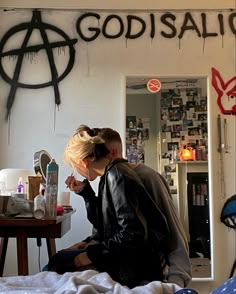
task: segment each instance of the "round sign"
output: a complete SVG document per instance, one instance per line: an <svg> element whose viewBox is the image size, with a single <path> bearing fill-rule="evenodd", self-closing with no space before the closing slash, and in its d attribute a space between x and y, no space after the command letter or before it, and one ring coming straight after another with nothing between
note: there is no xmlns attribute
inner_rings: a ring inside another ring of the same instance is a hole
<svg viewBox="0 0 236 294"><path fill-rule="evenodd" d="M147 88L150 92L154 93L159 92L161 88L161 84L160 80L156 79L150 79L147 83Z"/></svg>

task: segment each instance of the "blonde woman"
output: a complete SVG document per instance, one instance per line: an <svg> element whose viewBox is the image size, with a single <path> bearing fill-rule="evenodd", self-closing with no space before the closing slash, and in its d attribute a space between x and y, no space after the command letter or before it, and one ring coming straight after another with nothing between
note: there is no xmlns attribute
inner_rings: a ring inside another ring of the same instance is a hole
<svg viewBox="0 0 236 294"><path fill-rule="evenodd" d="M73 176L68 178L66 182L70 189L81 195L85 200L88 216L88 218L96 230L96 236L91 237L91 242L87 242L82 250L69 251L69 255L74 252L73 259L73 270L80 270L87 269L90 265L99 271L107 271L113 279L120 283L129 287L133 287L140 284L142 281L163 280L162 267L162 258L168 249L166 245L169 235L169 231L166 219L154 203L139 178L125 159L119 158L112 160L110 151L107 148L103 139L99 136L97 131L86 126L80 126L67 144L64 155L65 162L70 165L72 169L76 169L86 179L80 188ZM99 189L97 197L92 191L88 182L93 180L100 175ZM48 267L49 269L57 271L57 265L61 269L62 265L57 262Z"/></svg>

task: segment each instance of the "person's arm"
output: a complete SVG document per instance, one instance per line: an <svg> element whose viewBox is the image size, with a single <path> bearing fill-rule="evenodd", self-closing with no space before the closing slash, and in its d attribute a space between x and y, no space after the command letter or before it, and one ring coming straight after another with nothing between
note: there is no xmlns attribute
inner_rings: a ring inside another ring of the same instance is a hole
<svg viewBox="0 0 236 294"><path fill-rule="evenodd" d="M180 220L178 216L177 211L175 206L170 192L169 187L164 178L160 174L160 179L163 183L159 185L159 196L162 200L165 211L167 218L168 224L171 230L170 246L170 250L168 256L169 270L168 268L167 280L168 282L177 284L182 287L186 287L192 279L191 266L191 262L189 256L189 250L187 238Z"/></svg>
<svg viewBox="0 0 236 294"><path fill-rule="evenodd" d="M177 211L175 206L167 183L163 177L159 174L157 174L157 179L155 187L152 187L154 195L157 192L156 198L160 199L162 208L166 216L167 221L170 228L171 235L169 241L168 265L168 269L167 280L168 282L177 284L182 287L186 287L190 282L192 277L191 268L191 264L189 256L189 251L188 242L181 222L178 216ZM148 182L147 185L152 186Z"/></svg>
<svg viewBox="0 0 236 294"><path fill-rule="evenodd" d="M174 236L169 240L172 244L168 257L169 267L167 278L167 281L171 283L176 283L182 287L186 287L190 282L192 277L191 268L191 264L189 256L189 249L187 239L183 228L177 215L176 210L172 201L169 201L168 218L168 223L171 229L172 236Z"/></svg>
<svg viewBox="0 0 236 294"><path fill-rule="evenodd" d="M105 242L88 246L86 250L89 258L93 263L96 266L100 268L105 268L120 259L135 257L139 256L144 249L145 248L148 234L147 224L145 218L140 211L139 198L138 194L142 192L136 182L130 180L125 177L114 178L112 174L110 179L108 179L110 195L114 210L114 216L116 219L116 230Z"/></svg>
<svg viewBox="0 0 236 294"><path fill-rule="evenodd" d="M87 218L96 229L97 227L97 211L98 199L88 180L86 178L83 182L84 184L83 188L78 192L76 192L76 194L82 196L85 202L85 205L87 213Z"/></svg>
<svg viewBox="0 0 236 294"><path fill-rule="evenodd" d="M97 212L97 198L94 191L91 186L88 180L86 178L82 181L76 180L76 178L72 175L68 176L65 182L66 186L72 191L76 194L82 196L85 202L85 204L87 212L87 218L95 228L97 225L97 216L96 218Z"/></svg>
<svg viewBox="0 0 236 294"><path fill-rule="evenodd" d="M173 201L170 192L168 185L163 177L158 173L150 173L150 169L145 169L143 168L139 175L142 181L147 188L149 193L152 197L154 201L159 207L166 217L167 222L170 229L170 236L168 246L169 250L167 254L168 262L168 266L167 281L175 283L185 288L191 280L192 275L191 272L191 264L189 256L189 252L188 243L182 224L179 218Z"/></svg>

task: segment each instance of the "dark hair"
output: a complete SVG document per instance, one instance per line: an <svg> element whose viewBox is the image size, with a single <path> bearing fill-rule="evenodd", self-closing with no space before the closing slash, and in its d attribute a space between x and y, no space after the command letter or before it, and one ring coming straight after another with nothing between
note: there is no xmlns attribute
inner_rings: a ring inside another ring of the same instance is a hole
<svg viewBox="0 0 236 294"><path fill-rule="evenodd" d="M98 133L98 134L101 138L105 140L105 142L112 142L116 141L122 143L122 141L119 133L116 131L110 128L101 128L99 132Z"/></svg>
<svg viewBox="0 0 236 294"><path fill-rule="evenodd" d="M95 157L96 159L100 159L104 157L111 152L107 149L107 148L104 143L100 143L102 144L96 144L94 148L94 152L91 154L92 155L87 157Z"/></svg>

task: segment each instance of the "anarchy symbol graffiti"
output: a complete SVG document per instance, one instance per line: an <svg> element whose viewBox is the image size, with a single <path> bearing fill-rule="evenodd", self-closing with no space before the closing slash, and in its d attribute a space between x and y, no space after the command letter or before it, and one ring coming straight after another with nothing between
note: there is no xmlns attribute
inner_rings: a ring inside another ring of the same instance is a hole
<svg viewBox="0 0 236 294"><path fill-rule="evenodd" d="M54 87L55 102L58 106L61 102L58 83L66 77L73 67L75 59L75 50L73 46L77 41L77 39L70 39L67 34L57 27L47 23L42 22L40 11L34 9L31 22L22 23L11 28L3 37L0 43L0 74L5 81L11 85L10 91L8 97L6 106L7 110L6 118L8 118L15 99L16 92L18 87L32 89L37 89L52 86ZM45 50L47 55L51 73L51 80L40 84L28 84L19 82L19 78L22 66L23 59L26 54L39 52L41 50ZM57 70L57 69L53 55L53 49L68 46L69 50L69 58L68 63L64 71L59 76ZM21 45L18 49L9 50L4 52L4 48L8 40L21 31L26 31L25 37ZM4 69L2 62L2 58L8 56L13 56L17 58L14 72L12 77L8 76ZM34 30L38 30L40 33L43 41L42 44L32 45L28 46L30 38ZM50 42L47 33L47 32L52 31L60 36L60 41Z"/></svg>

